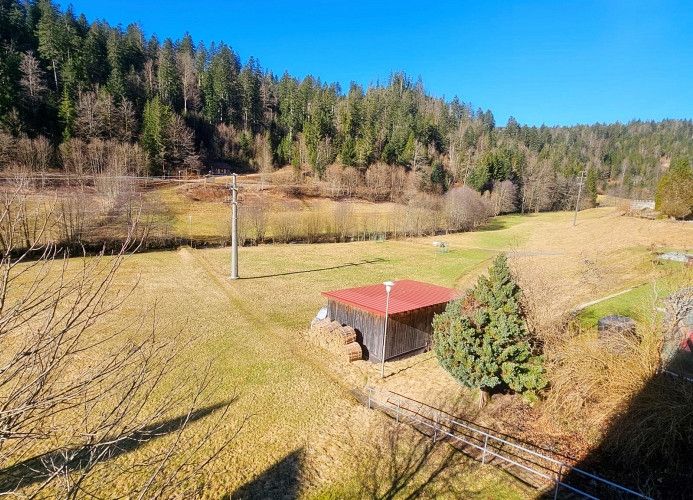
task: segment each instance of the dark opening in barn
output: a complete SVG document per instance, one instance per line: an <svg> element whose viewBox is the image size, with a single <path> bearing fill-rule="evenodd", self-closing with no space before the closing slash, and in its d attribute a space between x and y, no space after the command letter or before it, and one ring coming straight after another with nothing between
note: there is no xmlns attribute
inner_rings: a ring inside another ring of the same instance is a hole
<svg viewBox="0 0 693 500"><path fill-rule="evenodd" d="M390 293L385 351L385 360L391 359L426 349L430 346L433 315L443 311L447 303L458 296L457 290L412 280L400 280L395 282ZM328 301L328 314L330 319L354 328L358 334L357 340L363 345L366 358L374 362L383 361L382 355L387 295L383 283L368 286L323 292Z"/></svg>

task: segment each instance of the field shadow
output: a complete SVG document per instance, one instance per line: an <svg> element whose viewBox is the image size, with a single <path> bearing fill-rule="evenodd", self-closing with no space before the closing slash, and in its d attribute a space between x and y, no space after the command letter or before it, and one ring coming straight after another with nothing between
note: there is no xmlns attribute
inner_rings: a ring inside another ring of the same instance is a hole
<svg viewBox="0 0 693 500"><path fill-rule="evenodd" d="M11 494L17 490L50 479L58 470L62 474L79 471L94 465L95 457L101 462L109 461L127 453L134 451L153 440L178 431L190 424L206 417L223 408L227 407L235 401L235 398L204 407L187 414L149 425L122 438L111 438L91 444L74 448L54 450L23 461L9 467L0 470L0 494ZM115 439L119 440L114 444Z"/></svg>
<svg viewBox="0 0 693 500"><path fill-rule="evenodd" d="M661 372L652 377L638 393L633 396L610 423L599 444L581 461L564 478L564 483L600 498L608 499L637 498L636 496L605 485L582 474L580 470L592 473L655 499L691 499L693 494L693 382L672 374ZM690 367L693 355L681 350L664 369L681 363L683 359ZM568 488L560 488L558 498L571 498ZM554 490L543 495L545 499L554 498Z"/></svg>
<svg viewBox="0 0 693 500"><path fill-rule="evenodd" d="M223 497L228 500L251 499L273 499L277 498L288 499L298 499L301 482L301 472L303 467L304 457L304 450L300 448L290 453L252 480L244 484L231 494Z"/></svg>
<svg viewBox="0 0 693 500"><path fill-rule="evenodd" d="M384 258L375 258L377 259L366 260L342 264L333 266L309 269L305 270L290 271L277 273L244 277L243 275L237 279L246 280L268 278L300 274L312 273L339 269L387 262L388 260Z"/></svg>

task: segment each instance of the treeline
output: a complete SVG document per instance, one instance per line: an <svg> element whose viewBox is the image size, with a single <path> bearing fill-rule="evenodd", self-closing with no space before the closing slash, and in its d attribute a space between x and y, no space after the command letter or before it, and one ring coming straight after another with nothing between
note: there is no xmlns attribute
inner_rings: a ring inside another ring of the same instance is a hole
<svg viewBox="0 0 693 500"><path fill-rule="evenodd" d="M587 168L588 203L600 190L626 196L649 197L673 156L693 157L693 121L687 120L565 127L524 127L511 117L505 126L497 126L492 111L477 109L457 98L448 101L427 95L422 84L396 72L385 85L339 87L310 76L300 80L286 73L280 77L264 69L252 57L244 63L228 44L198 44L187 34L178 40L147 38L137 24L116 28L103 21L92 22L68 9L63 11L49 0L0 0L0 162L2 167L175 174L220 164L265 172L291 163L297 171L307 169L322 179L332 164L348 168L345 177L363 181L375 164L389 165L393 178L405 177L421 192L443 192L461 183L482 192L505 180L517 187L517 207L525 211L563 208L574 200L577 174Z"/></svg>

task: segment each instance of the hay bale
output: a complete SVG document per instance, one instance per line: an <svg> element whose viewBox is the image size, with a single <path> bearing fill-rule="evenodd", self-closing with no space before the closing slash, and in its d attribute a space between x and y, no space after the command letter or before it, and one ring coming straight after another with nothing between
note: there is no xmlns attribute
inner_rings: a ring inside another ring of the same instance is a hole
<svg viewBox="0 0 693 500"><path fill-rule="evenodd" d="M336 321L330 321L325 327L325 333L331 333L336 330L342 328L342 324Z"/></svg>
<svg viewBox="0 0 693 500"><path fill-rule="evenodd" d="M363 355L362 348L360 344L356 342L352 342L344 346L344 351L346 355L347 362L352 362L357 360L361 360Z"/></svg>
<svg viewBox="0 0 693 500"><path fill-rule="evenodd" d="M344 326L337 330L343 344L346 345L355 342L357 337L355 331L352 327L348 326Z"/></svg>

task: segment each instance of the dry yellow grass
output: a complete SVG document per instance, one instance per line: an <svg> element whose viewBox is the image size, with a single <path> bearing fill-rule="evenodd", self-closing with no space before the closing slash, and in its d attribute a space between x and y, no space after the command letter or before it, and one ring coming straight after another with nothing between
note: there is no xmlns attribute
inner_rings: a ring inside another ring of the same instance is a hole
<svg viewBox="0 0 693 500"><path fill-rule="evenodd" d="M240 281L227 280L229 254L226 248L140 254L128 258L118 279L124 286L139 276L140 286L117 319L127 323L156 302L160 335L170 335L182 329L191 343L169 383L188 380L210 359L217 373L217 400L239 393L229 418L223 422L222 435L236 431L247 416L251 416L235 440L204 473L200 495L211 498L230 494L261 476L270 495L281 491L295 474L300 496L328 498L368 496L373 471L382 471L383 488L394 479L385 472L406 469L406 454L426 455L420 470L414 471L406 492L430 480L428 495L498 498L526 497L534 494L496 469L460 461L432 480L430 475L448 459L445 445L430 452L411 434L401 434L396 447L388 438L391 426L383 416L365 409L354 400L349 390L374 383L429 403L463 411L474 398L440 369L430 353L388 364L389 378L380 382L377 368L364 360L345 367L307 341L304 334L308 324L323 301L319 291L393 279L412 278L449 286L463 286L485 269L490 259L500 251L509 251L520 273L537 273L550 287L536 298L557 312L651 275L648 249L652 244L684 248L692 246L693 230L690 225L616 217L610 208L581 212L579 226L571 228L572 215L567 213L501 217L492 223L493 230L444 236L450 247L449 253L439 253L428 238L400 241L310 245L270 245L240 249ZM164 437L145 446L155 448L168 442ZM193 424L192 433L201 432L204 421ZM382 456L387 446L396 448L388 455ZM580 281L589 268L592 278ZM126 454L117 460L133 460ZM119 492L118 482L110 493Z"/></svg>
<svg viewBox="0 0 693 500"><path fill-rule="evenodd" d="M230 494L261 476L264 486L259 490L271 497L285 490L292 481L297 481L300 496L340 497L367 496L356 473L393 468L412 475L403 493L427 482L435 469L444 466L445 446L427 452L419 470L407 471L406 453L423 454L415 435L403 431L394 457L381 456L380 439L388 435L390 424L384 416L366 409L354 400L348 389L362 386L362 380L346 380L332 370L332 360L302 338L308 321L322 302L318 291L348 282L361 282L396 273L403 277L425 253L435 256L433 249L399 242L307 246L289 245L247 248L240 251L244 277L303 270L309 273L242 280L231 283L226 279L228 252L224 249L202 251L185 249L179 251L134 255L126 261L118 280L124 286L139 275L140 285L118 320L125 322L138 315L144 304L156 304L160 334L172 334L182 328L185 337L192 341L169 384L191 379L206 361L212 359L216 373L217 399L223 400L238 392L240 398L232 405L230 417L223 422L219 440L236 430L246 417L250 417L235 440L204 473L201 496L212 498ZM429 492L466 491L477 497L525 497L529 493L505 474L490 467L464 462L446 464L447 472L430 481ZM319 268L379 259L383 261L320 272ZM290 477L295 467L272 469L287 461L299 460L298 479ZM168 443L167 437L145 445L150 450ZM202 433L203 420L192 426L193 435ZM115 494L128 484L116 482L109 493ZM118 459L127 463L136 457L131 453ZM423 272L433 279L434 269ZM387 489L387 477L379 487ZM464 268L464 259L460 261L460 273Z"/></svg>

